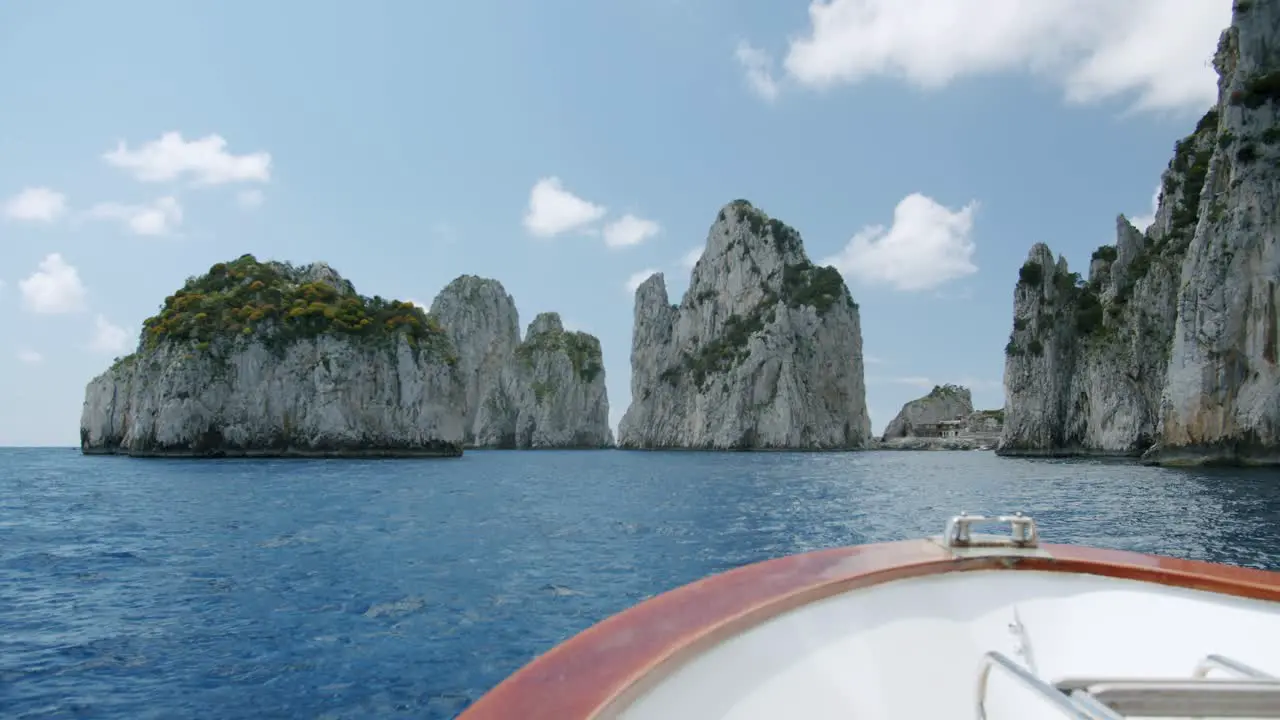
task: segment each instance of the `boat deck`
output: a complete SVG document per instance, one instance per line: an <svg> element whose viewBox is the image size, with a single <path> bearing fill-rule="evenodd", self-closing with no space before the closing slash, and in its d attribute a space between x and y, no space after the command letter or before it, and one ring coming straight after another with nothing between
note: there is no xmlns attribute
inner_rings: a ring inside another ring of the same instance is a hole
<svg viewBox="0 0 1280 720"><path fill-rule="evenodd" d="M1201 717L1280 717L1280 698L1274 678L1280 649L1280 573L1118 551L1040 543L1034 524L1021 516L1000 518L1013 526L1012 536L970 534L969 526L986 519L960 517L936 538L832 549L777 559L729 571L660 595L583 631L525 666L464 712L462 720L704 719L743 720L784 717L879 720L1089 718L1153 717L1177 707L1200 713Z"/></svg>

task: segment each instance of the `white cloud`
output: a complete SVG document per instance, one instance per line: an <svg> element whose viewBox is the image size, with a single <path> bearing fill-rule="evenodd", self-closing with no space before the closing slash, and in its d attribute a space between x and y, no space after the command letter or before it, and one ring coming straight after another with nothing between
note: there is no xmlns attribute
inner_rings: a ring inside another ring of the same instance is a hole
<svg viewBox="0 0 1280 720"><path fill-rule="evenodd" d="M680 260L680 265L687 269L692 269L697 263L705 250L705 246L698 246L688 251Z"/></svg>
<svg viewBox="0 0 1280 720"><path fill-rule="evenodd" d="M751 45L745 41L740 41L735 50L735 59L743 68L748 87L756 96L768 102L772 102L778 97L780 89L774 75L774 61L769 54Z"/></svg>
<svg viewBox="0 0 1280 720"><path fill-rule="evenodd" d="M42 314L61 314L75 312L83 309L86 295L86 290L75 267L67 264L59 253L51 253L39 263L38 270L19 282L25 309L32 312Z"/></svg>
<svg viewBox="0 0 1280 720"><path fill-rule="evenodd" d="M834 266L847 277L852 276L868 282L883 282L899 290L912 291L932 289L949 281L972 274L979 269L971 262L976 247L971 239L975 202L955 212L919 193L912 193L899 202L895 209L892 227L872 226L861 229L838 254L823 260L821 264Z"/></svg>
<svg viewBox="0 0 1280 720"><path fill-rule="evenodd" d="M125 329L110 322L100 313L96 318L94 333L90 341L90 349L96 352L113 355L121 354L129 348L129 335Z"/></svg>
<svg viewBox="0 0 1280 720"><path fill-rule="evenodd" d="M662 230L658 223L651 220L640 218L631 214L627 214L605 226L603 232L606 245L613 248L618 248L639 245Z"/></svg>
<svg viewBox="0 0 1280 720"><path fill-rule="evenodd" d="M1216 98L1216 75L1206 62L1213 55L1220 31L1230 23L1231 3L1226 0L990 0L976 3L969 0L814 0L809 4L809 31L791 40L783 65L788 75L800 84L820 89L880 76L899 77L922 89L938 89L961 77L1025 70L1059 81L1069 102L1090 102L1126 95L1135 96L1135 109L1206 108Z"/></svg>
<svg viewBox="0 0 1280 720"><path fill-rule="evenodd" d="M624 283L624 288L627 293L634 294L640 285L655 273L660 272L656 269L648 268L631 274Z"/></svg>
<svg viewBox="0 0 1280 720"><path fill-rule="evenodd" d="M167 196L143 205L130 205L110 202L96 204L90 211L91 217L121 221L132 232L139 235L155 236L166 235L182 223L183 211L175 197Z"/></svg>
<svg viewBox="0 0 1280 720"><path fill-rule="evenodd" d="M882 364L884 361L880 358L876 356L868 355L863 354L863 361L864 365L869 364Z"/></svg>
<svg viewBox="0 0 1280 720"><path fill-rule="evenodd" d="M243 209L253 209L262 205L265 198L264 193L259 189L254 189L241 190L236 197L236 202L239 207Z"/></svg>
<svg viewBox="0 0 1280 720"><path fill-rule="evenodd" d="M405 301L408 302L421 309L425 311L429 311L430 307L430 303L425 303L419 300L410 298Z"/></svg>
<svg viewBox="0 0 1280 720"><path fill-rule="evenodd" d="M15 220L42 222L52 222L65 213L67 206L65 195L45 187L32 187L23 190L5 202L3 209L6 217Z"/></svg>
<svg viewBox="0 0 1280 720"><path fill-rule="evenodd" d="M159 139L144 144L135 150L130 150L125 141L119 141L115 149L104 154L103 159L110 164L130 172L140 181L149 182L173 181L188 175L197 185L213 185L240 182L267 182L270 178L271 157L269 153L259 152L242 155L233 155L226 151L227 140L218 135L212 134L200 139L185 141L179 132L166 132Z"/></svg>
<svg viewBox="0 0 1280 720"><path fill-rule="evenodd" d="M537 237L552 237L573 230L581 230L601 219L606 214L606 208L587 201L564 189L559 178L553 176L538 180L531 189L528 208L523 220L524 228Z"/></svg>
<svg viewBox="0 0 1280 720"><path fill-rule="evenodd" d="M25 364L32 365L40 364L44 358L39 352L28 348L20 349L16 356L18 360Z"/></svg>
<svg viewBox="0 0 1280 720"><path fill-rule="evenodd" d="M565 330L571 332L586 332L585 326L576 320L571 318L562 319L562 325Z"/></svg>
<svg viewBox="0 0 1280 720"><path fill-rule="evenodd" d="M1158 184L1153 192L1151 200L1149 214L1140 215L1129 218L1131 224L1137 229L1144 232L1154 221L1158 208L1161 187Z"/></svg>

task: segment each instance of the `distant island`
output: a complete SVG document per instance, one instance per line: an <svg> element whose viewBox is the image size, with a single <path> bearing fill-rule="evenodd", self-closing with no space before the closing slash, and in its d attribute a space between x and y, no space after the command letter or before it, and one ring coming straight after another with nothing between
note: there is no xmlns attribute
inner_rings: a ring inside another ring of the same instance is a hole
<svg viewBox="0 0 1280 720"><path fill-rule="evenodd" d="M325 263L296 266L245 255L190 279L165 301L160 313L146 320L137 350L88 383L81 421L82 453L169 457L295 457L458 456L467 448L613 448L601 344L590 334L566 330L556 312L537 315L521 339L514 300L498 281L465 274L443 288L428 312L410 302L364 296ZM812 265L795 230L741 199L719 210L681 305L669 305L661 273L637 289L632 359L632 402L622 420L617 446L633 448L861 450L872 445L865 401L859 310L836 269Z"/></svg>
<svg viewBox="0 0 1280 720"><path fill-rule="evenodd" d="M968 388L947 384L905 404L880 439L872 439L866 406L860 311L839 271L811 263L798 231L743 199L718 210L684 295L673 305L660 272L635 290L631 351L631 402L619 425L616 447L631 449L756 450L985 449L1007 456L1118 455L1161 464L1280 465L1280 214L1280 54L1280 28L1272 22L1280 0L1238 1L1213 59L1220 78L1218 102L1176 146L1164 173L1154 223L1141 230L1119 215L1115 243L1095 250L1085 279L1042 243L1032 246L1014 284L1012 329L1005 350L1005 408L976 411ZM498 281L464 274L442 289L428 312L410 302L363 296L324 262L299 267L244 255L185 282L144 325L137 348L87 385L81 421L81 450L87 454L196 457L249 456L458 456L467 448L613 448L603 356L597 337L565 329L557 313L539 313L521 336L514 300Z"/></svg>
<svg viewBox="0 0 1280 720"><path fill-rule="evenodd" d="M870 426L866 408L859 309L837 269L815 266L806 255L799 232L742 199L721 208L710 228L703 253L693 269L689 286L679 304L670 304L662 273L653 275L636 289L631 360L631 403L620 423L618 442L622 448L736 450L783 449L828 450L863 449L870 445Z"/></svg>
<svg viewBox="0 0 1280 720"><path fill-rule="evenodd" d="M529 370L504 379L506 406L498 407L497 395L468 397L477 361L493 354L487 327L444 327L439 317L409 302L365 296L323 262L299 267L244 255L234 261L216 264L165 299L161 312L145 321L138 348L88 384L81 419L81 448L83 453L170 457L457 457L476 437L475 416L493 419L480 426L489 445L500 447L600 446L610 444L599 342L583 333L566 340L557 315L539 316L526 341L497 363L522 361ZM460 279L437 299L447 318L459 301L456 290L473 282Z"/></svg>
<svg viewBox="0 0 1280 720"><path fill-rule="evenodd" d="M1000 438L1004 419L1004 409L974 411L970 389L958 385L946 384L934 387L927 395L906 403L898 414L891 420L876 447L889 450L992 450Z"/></svg>
<svg viewBox="0 0 1280 720"><path fill-rule="evenodd" d="M537 315L521 340L516 303L499 281L465 274L448 284L433 301L430 315L441 323L457 349L466 400L462 405L464 444L468 447L512 449L560 448L599 448L613 446L602 352L599 340L588 333L566 330L558 313L550 312Z"/></svg>

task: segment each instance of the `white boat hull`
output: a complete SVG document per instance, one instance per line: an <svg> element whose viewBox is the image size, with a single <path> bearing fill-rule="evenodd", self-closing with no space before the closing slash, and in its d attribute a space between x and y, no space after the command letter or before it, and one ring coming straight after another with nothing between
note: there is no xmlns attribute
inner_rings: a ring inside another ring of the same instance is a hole
<svg viewBox="0 0 1280 720"><path fill-rule="evenodd" d="M746 566L665 593L591 627L526 665L466 710L461 720L763 720L768 719L853 720L1117 720L1130 717L1280 718L1280 573L1132 553L1062 545L1041 545L1033 521L1020 515L988 519L963 515L952 519L937 538L824 550ZM973 535L971 525L994 520L1011 524L1010 536Z"/></svg>
<svg viewBox="0 0 1280 720"><path fill-rule="evenodd" d="M1049 572L994 571L954 573L900 580L844 593L797 608L706 649L650 688L615 715L624 720L770 720L775 718L894 720L974 720L978 698L978 676L985 653L995 650L1018 661L1049 682L1072 677L1190 677L1200 659L1219 653L1262 669L1280 670L1280 610L1276 604L1123 579ZM1059 720L1065 716L1008 674L992 672L985 700L990 720Z"/></svg>

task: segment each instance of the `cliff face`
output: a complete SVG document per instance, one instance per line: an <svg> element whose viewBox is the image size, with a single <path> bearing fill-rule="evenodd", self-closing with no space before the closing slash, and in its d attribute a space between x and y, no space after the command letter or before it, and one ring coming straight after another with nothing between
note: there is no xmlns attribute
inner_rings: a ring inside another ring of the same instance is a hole
<svg viewBox="0 0 1280 720"><path fill-rule="evenodd" d="M974 412L970 391L966 388L953 385L934 386L929 395L907 402L897 415L887 424L882 440L914 436L914 430L922 425L933 425L941 421L951 421L960 418L968 419Z"/></svg>
<svg viewBox="0 0 1280 720"><path fill-rule="evenodd" d="M601 349L598 339L588 333L565 331L558 313L541 313L528 327L524 341L516 352L517 375L521 380L522 397L515 427L516 447L545 448L557 447L592 448L613 446L613 434L609 424L609 411Z"/></svg>
<svg viewBox="0 0 1280 720"><path fill-rule="evenodd" d="M161 313L147 320L138 349L88 384L81 422L82 452L150 456L323 456L460 455L463 423L455 409L463 402L463 387L454 367L458 357L437 322L410 304L358 296L351 285L322 263L299 268L245 256L231 263L219 263L167 299Z"/></svg>
<svg viewBox="0 0 1280 720"><path fill-rule="evenodd" d="M1015 288L1015 323L1006 351L1005 383L1006 419L998 452L1023 455L1138 454L1150 445L1156 430L1158 405L1176 305L1178 263L1182 251L1176 238L1169 238L1167 221L1159 216L1145 238L1122 217L1118 219L1118 243L1095 251L1089 281L1084 281L1042 243L1033 247Z"/></svg>
<svg viewBox="0 0 1280 720"><path fill-rule="evenodd" d="M589 448L609 446L613 443L600 342L589 334L564 330L559 315L547 312L536 317L521 343L515 302L498 281L462 275L449 284L432 303L432 312L441 322L457 350L459 370L465 386L463 413L465 444L478 447L511 448Z"/></svg>
<svg viewBox="0 0 1280 720"><path fill-rule="evenodd" d="M768 448L825 449L866 447L870 437L863 380L862 344L858 309L837 270L815 267L806 256L798 232L741 200L723 207L709 233L704 253L693 270L689 287L679 306L670 305L662 273L650 277L636 291L632 352L632 401L619 427L619 446L635 448L763 449Z"/></svg>
<svg viewBox="0 0 1280 720"><path fill-rule="evenodd" d="M1280 248L1277 243L1280 201L1280 1L1237 2L1233 26L1224 35L1215 61L1220 77L1215 148L1208 162L1201 214L1181 269L1181 291L1161 409L1159 440L1148 459L1166 463L1236 462L1280 465L1280 371L1278 367Z"/></svg>
<svg viewBox="0 0 1280 720"><path fill-rule="evenodd" d="M473 446L477 444L514 447L514 429L506 439L501 431L506 420L487 412L486 397L517 383L513 363L516 349L520 343L520 333L515 302L498 281L464 274L451 282L436 296L431 305L431 314L439 319L455 348L458 356L458 370L463 382L465 400L460 406L464 430L464 445ZM497 432L499 438L510 442L477 442L478 431L488 441L492 432Z"/></svg>
<svg viewBox="0 0 1280 720"><path fill-rule="evenodd" d="M1014 295L1014 326L1005 355L1006 422L999 452L1006 454L1142 454L1156 462L1213 461L1275 462L1279 458L1280 387L1276 367L1276 283L1280 265L1276 244L1277 159L1280 155L1280 131L1275 100L1280 97L1280 63L1273 50L1280 34L1280 1L1237 3L1232 27L1224 33L1214 62L1220 74L1219 102L1198 123L1194 132L1176 144L1174 157L1164 173L1156 220L1144 234L1119 217L1116 244L1099 248L1092 257L1087 280L1074 273L1042 243L1034 246L1020 272Z"/></svg>

